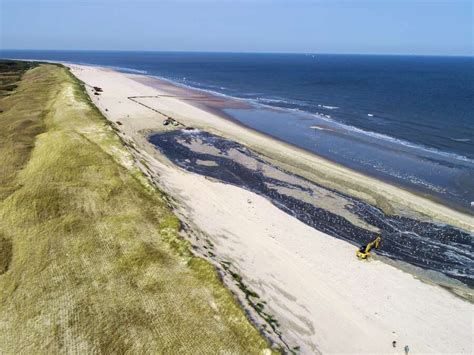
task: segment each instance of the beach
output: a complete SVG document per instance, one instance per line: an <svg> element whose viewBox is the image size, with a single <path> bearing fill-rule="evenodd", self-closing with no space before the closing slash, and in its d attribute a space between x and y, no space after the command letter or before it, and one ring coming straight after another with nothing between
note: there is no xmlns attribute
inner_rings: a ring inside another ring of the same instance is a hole
<svg viewBox="0 0 474 355"><path fill-rule="evenodd" d="M235 289L235 277L228 277L234 273L240 275L242 281L265 302L265 314L271 314L277 321L278 326L268 327L266 335L290 348L298 347L304 353L339 353L346 352L401 353L403 346L409 345L412 353L472 353L472 303L466 300L473 295L466 289L462 298L431 282L422 282L415 276L378 259L362 262L355 257L356 246L311 227L278 208L262 195L201 175L190 172L175 165L149 141L150 134L181 128L194 128L240 143L258 153L270 163L320 185L357 198L390 213L450 224L472 233L474 229L472 217L421 196L357 172L248 128L219 114L220 101L209 97L196 97L196 93L147 76L121 73L105 68L68 64L72 73L85 84L92 101L108 119L113 127L135 154L137 164L157 186L169 195L184 224L201 232L188 235L198 254L204 256L220 268L225 282ZM257 324L265 324L243 293L236 292L242 304L249 309ZM176 125L162 125L170 117ZM354 217L353 224L364 223ZM203 237L211 243L205 248ZM212 108L206 110L202 101ZM334 209L333 213L347 213Z"/></svg>
<svg viewBox="0 0 474 355"><path fill-rule="evenodd" d="M212 53L161 53L49 51L6 51L4 55L14 58L49 60L107 67L124 73L143 74L135 77L157 87L168 96L180 96L181 100L256 131L350 169L424 197L455 210L474 216L471 204L474 200L474 145L469 133L474 130L471 118L472 74L472 58L354 55L309 55ZM387 210L391 204L384 204L385 195L378 193L377 204ZM153 105L157 97L138 97L134 101L147 101ZM374 195L370 190L357 183L356 190ZM314 166L304 166L302 173L309 173ZM323 184L336 183L333 179L327 179ZM420 78L419 71L427 74Z"/></svg>

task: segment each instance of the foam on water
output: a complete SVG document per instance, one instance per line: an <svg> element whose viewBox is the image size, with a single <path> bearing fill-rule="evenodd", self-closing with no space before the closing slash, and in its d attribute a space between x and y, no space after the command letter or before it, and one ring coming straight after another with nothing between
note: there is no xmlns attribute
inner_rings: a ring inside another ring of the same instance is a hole
<svg viewBox="0 0 474 355"><path fill-rule="evenodd" d="M142 70L130 68L125 67L111 66L107 66L110 68L118 71L125 72L141 74L147 74L147 72L146 70Z"/></svg>

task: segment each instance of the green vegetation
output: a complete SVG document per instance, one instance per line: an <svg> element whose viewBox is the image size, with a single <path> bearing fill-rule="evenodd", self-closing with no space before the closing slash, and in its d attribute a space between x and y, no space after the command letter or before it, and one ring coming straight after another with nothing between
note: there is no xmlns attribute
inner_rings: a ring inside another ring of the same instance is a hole
<svg viewBox="0 0 474 355"><path fill-rule="evenodd" d="M13 81L21 80L0 99L0 154L2 161L0 172L0 354L29 353L234 353L257 354L268 348L268 344L248 321L228 290L220 282L213 267L205 260L192 256L187 243L178 235L179 221L172 215L162 194L151 187L132 164L132 158L96 108L91 105L80 83L62 66L41 64L33 68L18 64L9 66L9 74Z"/></svg>
<svg viewBox="0 0 474 355"><path fill-rule="evenodd" d="M23 73L32 66L24 63L7 62L0 62L0 157L2 157L2 165L0 171L0 201L14 191L16 182L14 178L18 172L28 160L29 154L33 146L36 135L44 131L45 127L41 118L44 114L45 108L38 103L47 101L49 93L41 89L41 85L21 89L22 95L18 94L5 97L11 94L16 87ZM34 76L30 76L31 80L37 80L43 82L49 78ZM23 104L28 100L28 105Z"/></svg>
<svg viewBox="0 0 474 355"><path fill-rule="evenodd" d="M38 65L32 62L21 62L6 60L2 60L0 63L0 96L7 96L16 88L18 83L21 79L22 75L28 70Z"/></svg>
<svg viewBox="0 0 474 355"><path fill-rule="evenodd" d="M281 337L281 332L279 329L280 325L276 318L265 310L266 301L262 300L258 294L247 286L240 275L231 269L232 265L229 261L221 261L220 264L225 272L229 273L233 279L238 288L243 292L248 303L257 313L261 318L265 320L267 324L271 327L275 334L283 341Z"/></svg>

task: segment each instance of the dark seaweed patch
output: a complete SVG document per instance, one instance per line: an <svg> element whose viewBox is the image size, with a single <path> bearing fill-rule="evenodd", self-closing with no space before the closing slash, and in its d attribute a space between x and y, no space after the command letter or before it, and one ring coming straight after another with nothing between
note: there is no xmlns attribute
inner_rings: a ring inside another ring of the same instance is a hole
<svg viewBox="0 0 474 355"><path fill-rule="evenodd" d="M274 205L308 225L333 236L350 242L357 245L365 243L375 236L374 232L355 225L345 218L319 207L317 198L312 198L310 203L282 193L270 186L280 186L296 189L312 197L310 189L267 176L262 169L252 170L229 157L229 150L234 149L262 165L271 165L249 149L235 142L201 131L178 130L153 135L148 139L174 163L184 169L220 180L224 182L245 188L269 199ZM381 210L369 204L338 192L324 189L331 195L344 198L347 202L347 209L367 223L378 228L382 237L382 243L378 253L396 260L400 260L425 269L434 270L461 281L470 286L474 286L474 248L471 234L448 225L441 225L395 215L387 215ZM215 154L196 152L183 143L193 143L193 141L219 149L219 154ZM198 160L213 161L215 166L198 164ZM292 173L278 169L289 177L296 177ZM324 188L313 183L315 187ZM310 183L299 176L298 178Z"/></svg>

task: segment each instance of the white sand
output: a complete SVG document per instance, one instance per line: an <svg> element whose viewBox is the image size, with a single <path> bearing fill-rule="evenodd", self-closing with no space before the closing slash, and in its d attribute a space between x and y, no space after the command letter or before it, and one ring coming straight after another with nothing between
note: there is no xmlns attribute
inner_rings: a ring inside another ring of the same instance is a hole
<svg viewBox="0 0 474 355"><path fill-rule="evenodd" d="M160 95L159 90L138 82L137 77L99 68L71 65L73 73L87 84L103 88L104 92L99 96L90 95L95 103L110 120L123 123L119 128L143 150L163 189L178 201L184 214L191 223L212 238L217 256L232 261L243 278L268 304L268 310L279 320L284 338L291 345L300 345L303 353L403 353L404 344L410 346L410 354L429 353L473 353L473 305L436 286L428 285L393 267L378 261L362 262L356 259L354 246L315 230L281 211L264 198L250 192L183 171L169 164L143 137L142 130L163 129L161 116L148 109L128 100L126 96ZM204 128L266 151L276 151L278 155L307 164L322 164L321 168L333 174L349 175L354 182L367 184L367 178L302 151L280 143L174 98L148 99L142 102L176 118L187 125ZM374 189L379 189L394 199L404 199L416 208L436 215L441 219L456 222L472 230L472 222L463 215L394 187L371 179ZM397 348L392 347L392 340L397 340Z"/></svg>

